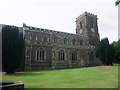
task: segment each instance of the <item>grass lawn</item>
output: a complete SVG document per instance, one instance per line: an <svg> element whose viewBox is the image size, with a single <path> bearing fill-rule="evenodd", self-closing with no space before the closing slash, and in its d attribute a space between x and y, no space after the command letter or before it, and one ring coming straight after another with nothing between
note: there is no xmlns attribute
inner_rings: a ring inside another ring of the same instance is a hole
<svg viewBox="0 0 120 90"><path fill-rule="evenodd" d="M118 88L118 67L116 64L115 66L105 67L91 67L79 68L69 69L53 70L36 71L24 72L23 73L16 75L5 75L1 78L4 80L21 81L23 81L25 85L25 88Z"/></svg>

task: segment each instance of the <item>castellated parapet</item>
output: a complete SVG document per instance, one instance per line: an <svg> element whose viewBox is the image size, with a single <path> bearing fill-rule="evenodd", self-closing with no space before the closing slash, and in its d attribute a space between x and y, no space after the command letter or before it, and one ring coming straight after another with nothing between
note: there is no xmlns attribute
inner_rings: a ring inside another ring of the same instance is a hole
<svg viewBox="0 0 120 90"><path fill-rule="evenodd" d="M23 26L23 27L24 30L28 30L38 32L36 31L43 32L51 34L62 34L66 35L79 36L76 34L70 33L59 31L52 30L43 28L39 28L30 26Z"/></svg>
<svg viewBox="0 0 120 90"><path fill-rule="evenodd" d="M69 33L57 31L52 30L48 29L34 27L28 26L24 26L23 29L25 33L26 41L29 41L29 43L31 42L32 44L39 43L43 44L46 43L46 45L53 46L51 45L64 46L68 45L66 46L70 46L77 47L75 46L83 47L83 45L86 46L88 46L87 38L85 37L80 36L76 34ZM37 37L37 41L36 39ZM74 39L75 41L73 41ZM74 42L74 44L72 43ZM40 34L37 34L38 33Z"/></svg>
<svg viewBox="0 0 120 90"><path fill-rule="evenodd" d="M76 18L76 21L83 17L87 16L95 18L97 18L97 15L91 13L85 12L83 13L79 16Z"/></svg>
<svg viewBox="0 0 120 90"><path fill-rule="evenodd" d="M95 46L90 44L89 41L92 39L88 38L95 35L97 35L96 32L92 32L89 34L90 29L89 31L86 27L96 26L97 25L95 20L92 21L94 22L89 21L92 20L94 18L97 18L97 15L92 14L85 12L76 19L76 20L80 20L76 23L78 27L76 28L77 32L76 34L69 33L65 32L58 31L42 28L33 27L31 26L27 26L24 22L23 27L18 27L24 32L25 44L25 59L22 65L25 71L30 70L37 70L55 68L67 68L80 67L91 66L100 65L101 63L95 56L94 50ZM87 22L85 18L81 19L79 19L85 16L90 16ZM81 28L82 28L85 35L81 35L80 32ZM97 31L96 27L95 30ZM95 41L95 40L96 39L92 40ZM94 17L92 18L90 17Z"/></svg>

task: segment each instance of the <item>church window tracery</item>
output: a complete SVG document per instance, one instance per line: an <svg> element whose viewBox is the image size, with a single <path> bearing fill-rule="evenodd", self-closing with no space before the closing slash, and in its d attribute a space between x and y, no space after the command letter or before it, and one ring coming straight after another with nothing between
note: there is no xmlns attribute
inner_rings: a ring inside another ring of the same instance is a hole
<svg viewBox="0 0 120 90"><path fill-rule="evenodd" d="M56 43L57 41L57 37L54 37L53 39L53 43Z"/></svg>
<svg viewBox="0 0 120 90"><path fill-rule="evenodd" d="M76 40L74 38L72 42L73 44L74 46L76 44Z"/></svg>
<svg viewBox="0 0 120 90"><path fill-rule="evenodd" d="M94 53L92 51L89 56L89 60L92 61L94 60Z"/></svg>
<svg viewBox="0 0 120 90"><path fill-rule="evenodd" d="M67 40L68 41L65 37L64 42L64 44L67 44Z"/></svg>
<svg viewBox="0 0 120 90"><path fill-rule="evenodd" d="M36 53L36 59L37 61L41 61L44 60L45 54L45 52L43 48L41 48L37 50Z"/></svg>
<svg viewBox="0 0 120 90"><path fill-rule="evenodd" d="M80 45L83 45L83 40L80 40Z"/></svg>
<svg viewBox="0 0 120 90"><path fill-rule="evenodd" d="M78 53L74 52L72 54L72 61L77 61L77 54Z"/></svg>
<svg viewBox="0 0 120 90"><path fill-rule="evenodd" d="M65 54L63 50L61 50L58 54L58 60L64 60L65 58Z"/></svg>

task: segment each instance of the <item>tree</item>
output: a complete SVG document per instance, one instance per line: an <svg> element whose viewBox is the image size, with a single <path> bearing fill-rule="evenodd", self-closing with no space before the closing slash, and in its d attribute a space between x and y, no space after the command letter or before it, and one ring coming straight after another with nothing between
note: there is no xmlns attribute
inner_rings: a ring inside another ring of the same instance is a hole
<svg viewBox="0 0 120 90"><path fill-rule="evenodd" d="M108 38L105 38L103 39L99 42L98 43L96 46L95 51L96 57L98 57L104 65L112 65L112 64L114 57L114 52L115 54L114 47L113 46L109 44L109 42Z"/></svg>
<svg viewBox="0 0 120 90"><path fill-rule="evenodd" d="M120 41L119 39L116 43L115 41L110 45L113 45L115 49L115 54L114 63L120 63Z"/></svg>
<svg viewBox="0 0 120 90"><path fill-rule="evenodd" d="M24 32L20 31L18 27L5 25L4 27L3 25L2 32L2 65L3 71L4 71L8 73L14 73L17 68L19 68L20 65L24 57L24 42L23 33Z"/></svg>
<svg viewBox="0 0 120 90"><path fill-rule="evenodd" d="M113 45L109 45L108 50L108 61L109 65L114 65L111 63L113 63L115 56L115 49Z"/></svg>
<svg viewBox="0 0 120 90"><path fill-rule="evenodd" d="M120 0L117 0L115 3L116 7L120 2Z"/></svg>

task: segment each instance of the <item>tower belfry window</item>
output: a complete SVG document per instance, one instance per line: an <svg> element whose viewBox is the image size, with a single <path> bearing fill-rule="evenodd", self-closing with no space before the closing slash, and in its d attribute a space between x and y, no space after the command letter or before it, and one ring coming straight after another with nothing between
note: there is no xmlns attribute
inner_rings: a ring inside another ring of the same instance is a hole
<svg viewBox="0 0 120 90"><path fill-rule="evenodd" d="M94 25L93 21L91 21L92 29L91 27L91 32L95 32Z"/></svg>
<svg viewBox="0 0 120 90"><path fill-rule="evenodd" d="M80 21L80 26L82 29L82 23Z"/></svg>
<svg viewBox="0 0 120 90"><path fill-rule="evenodd" d="M92 22L91 20L92 27L93 29L94 25L93 20Z"/></svg>
<svg viewBox="0 0 120 90"><path fill-rule="evenodd" d="M94 24L93 22L93 26L94 28Z"/></svg>

